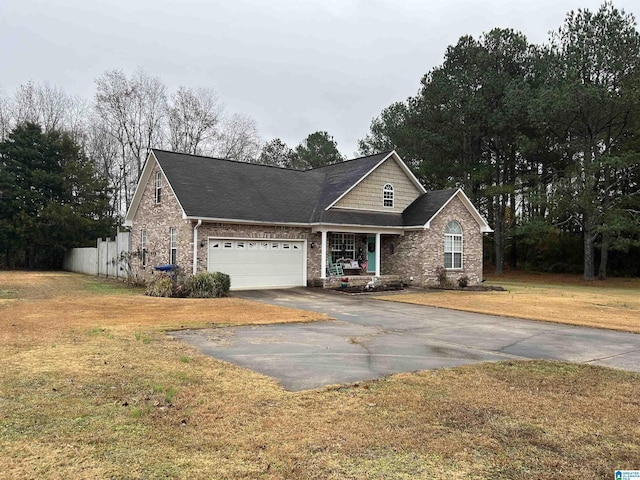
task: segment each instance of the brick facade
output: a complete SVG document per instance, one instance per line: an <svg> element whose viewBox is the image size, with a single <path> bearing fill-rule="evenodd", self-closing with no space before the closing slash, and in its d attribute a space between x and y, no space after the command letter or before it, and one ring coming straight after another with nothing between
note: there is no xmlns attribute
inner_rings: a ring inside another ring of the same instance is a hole
<svg viewBox="0 0 640 480"><path fill-rule="evenodd" d="M436 283L436 268L444 263L444 229L449 221L456 220L461 224L463 231L463 268L459 270L448 270L448 277L454 281L464 275L468 276L471 284L478 284L482 279L482 234L476 220L461 201L456 195L432 222L429 229L408 231L403 235L382 235L381 275L396 275L406 283L418 286L428 286ZM161 203L155 203L155 175L159 168L155 165L143 193L133 221L131 235L133 251L141 249L141 231L146 230L147 265L143 269L147 275L153 272L153 266L170 263L170 228L177 228L177 263L186 275L192 274L193 256L193 240L195 221L182 219L182 211L166 180L163 176ZM203 223L198 229L197 262L197 272L207 271L207 245L200 246L200 242L210 237L248 239L306 240L307 244L307 280L309 284L317 284L321 274L321 234L312 232L311 227L299 227L218 223ZM383 183L376 185L376 197L381 199Z"/></svg>
<svg viewBox="0 0 640 480"><path fill-rule="evenodd" d="M177 240L176 263L186 270L184 266L191 265L192 251L192 239L193 235L191 222L182 219L182 211L164 176L162 178L161 203L155 203L155 184L156 172L160 171L157 165L153 169L150 179L146 185L138 208L135 215L131 232L131 243L133 251L139 251L141 247L141 231L146 230L147 265L141 268L148 274L153 272L153 266L170 263L170 228L177 228Z"/></svg>
<svg viewBox="0 0 640 480"><path fill-rule="evenodd" d="M387 274L398 275L408 284L423 286L435 285L437 283L436 268L444 265L444 234L445 226L452 220L458 221L463 228L463 269L447 269L447 275L449 279L455 282L461 277L466 275L469 279L469 285L477 285L482 281L483 271L483 237L477 222L460 199L456 196L451 201L436 217L431 223L429 229L416 231L407 231L404 236L382 236L381 267L381 274Z"/></svg>
<svg viewBox="0 0 640 480"><path fill-rule="evenodd" d="M307 240L307 276L309 280L320 277L321 233L313 233L311 228L279 226L244 225L224 223L203 223L198 230L198 236L199 240L205 240L209 237L250 239ZM207 271L207 246L198 244L198 261L197 272ZM188 265L193 265L190 260Z"/></svg>

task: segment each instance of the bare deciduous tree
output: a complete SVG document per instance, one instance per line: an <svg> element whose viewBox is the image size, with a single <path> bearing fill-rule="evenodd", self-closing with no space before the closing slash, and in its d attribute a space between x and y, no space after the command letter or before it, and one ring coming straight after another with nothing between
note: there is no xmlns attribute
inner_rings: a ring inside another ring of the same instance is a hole
<svg viewBox="0 0 640 480"><path fill-rule="evenodd" d="M135 186L140 176L147 153L151 147L161 145L162 131L162 123L166 110L166 88L158 78L150 76L142 70L137 70L130 80L119 69L106 72L96 80L97 90L94 109L101 118L101 125L117 145L120 157L119 161L122 179L120 197L123 202L122 208L127 209L132 198Z"/></svg>
<svg viewBox="0 0 640 480"><path fill-rule="evenodd" d="M0 90L0 142L5 140L6 136L11 129L11 118L10 103L8 98L7 98L2 90Z"/></svg>
<svg viewBox="0 0 640 480"><path fill-rule="evenodd" d="M37 84L30 81L18 87L11 102L7 101L5 108L8 116L7 124L17 125L26 122L30 122L40 125L45 132L56 130L66 130L75 141L80 141L83 135L86 109L85 101L79 97L69 95L60 88L49 84Z"/></svg>
<svg viewBox="0 0 640 480"><path fill-rule="evenodd" d="M260 155L261 145L261 141L255 120L248 116L240 114L233 114L223 120L219 137L216 142L214 153L219 157L238 161L249 162L255 162Z"/></svg>
<svg viewBox="0 0 640 480"><path fill-rule="evenodd" d="M120 196L123 192L122 183L124 180L122 173L122 167L119 147L109 134L107 128L101 124L101 118L94 114L90 119L87 128L85 140L85 147L88 157L92 159L99 174L107 178L110 192L110 196L111 215L115 218L122 214L120 205L124 203Z"/></svg>
<svg viewBox="0 0 640 480"><path fill-rule="evenodd" d="M168 107L167 118L168 139L171 150L178 152L199 155L211 153L213 149L214 141L217 136L217 129L222 111L222 107L215 92L210 89L201 88L193 89L181 86L171 97L171 101Z"/></svg>

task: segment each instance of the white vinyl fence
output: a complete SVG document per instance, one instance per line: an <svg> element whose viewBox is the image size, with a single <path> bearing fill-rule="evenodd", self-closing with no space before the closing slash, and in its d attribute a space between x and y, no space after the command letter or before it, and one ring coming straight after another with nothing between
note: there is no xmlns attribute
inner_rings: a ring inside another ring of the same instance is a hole
<svg viewBox="0 0 640 480"><path fill-rule="evenodd" d="M96 247L75 248L70 250L65 254L63 264L63 270L92 275L100 275L108 277L126 278L126 273L119 261L122 253L128 253L130 250L130 232L118 232L116 239L97 239Z"/></svg>

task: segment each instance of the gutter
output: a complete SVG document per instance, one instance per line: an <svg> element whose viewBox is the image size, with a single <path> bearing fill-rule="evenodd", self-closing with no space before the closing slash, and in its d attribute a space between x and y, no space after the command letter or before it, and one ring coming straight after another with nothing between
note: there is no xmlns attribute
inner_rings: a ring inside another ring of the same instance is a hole
<svg viewBox="0 0 640 480"><path fill-rule="evenodd" d="M201 225L202 223L202 219L199 219L195 226L194 225L193 236L193 266L192 271L194 276L197 272L197 261L198 257L197 253L198 245L198 229Z"/></svg>

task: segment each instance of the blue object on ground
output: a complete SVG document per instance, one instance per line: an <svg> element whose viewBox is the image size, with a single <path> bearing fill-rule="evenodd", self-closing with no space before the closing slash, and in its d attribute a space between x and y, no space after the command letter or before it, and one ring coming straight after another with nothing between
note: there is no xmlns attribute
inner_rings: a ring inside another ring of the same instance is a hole
<svg viewBox="0 0 640 480"><path fill-rule="evenodd" d="M159 265L154 267L155 270L165 272L169 272L177 269L178 267L178 265L172 264L168 264L164 265Z"/></svg>

